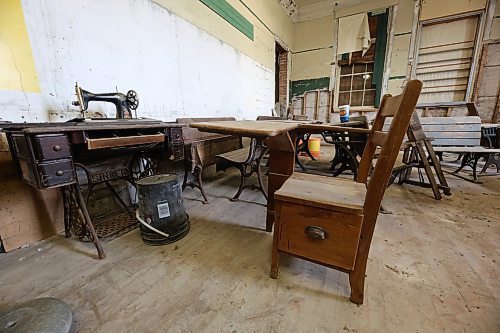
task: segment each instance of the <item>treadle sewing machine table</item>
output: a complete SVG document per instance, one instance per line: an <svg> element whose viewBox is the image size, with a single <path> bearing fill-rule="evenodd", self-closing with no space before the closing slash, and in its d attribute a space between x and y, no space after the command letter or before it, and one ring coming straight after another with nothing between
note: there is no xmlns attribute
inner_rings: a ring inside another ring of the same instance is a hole
<svg viewBox="0 0 500 333"><path fill-rule="evenodd" d="M77 167L84 171L89 187L103 182L127 211L125 204L108 182L114 180L125 180L134 186L136 179L154 172L152 165L142 166L134 172L130 163L117 168L103 162L117 156L127 156L128 160L139 159L180 161L184 156L184 147L180 125L147 119L128 119L112 120L104 119L87 121L71 121L63 123L4 123L0 126L6 134L12 156L16 166L18 177L37 189L61 188L63 200L65 233L66 237L71 237L71 230L81 238L87 238L94 243L100 259L105 257L104 252L82 194L78 178Z"/></svg>

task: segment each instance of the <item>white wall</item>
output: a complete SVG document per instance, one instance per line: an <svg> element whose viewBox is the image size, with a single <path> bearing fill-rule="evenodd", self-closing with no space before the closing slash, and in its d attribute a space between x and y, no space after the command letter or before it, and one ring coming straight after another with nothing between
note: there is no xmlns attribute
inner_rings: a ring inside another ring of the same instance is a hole
<svg viewBox="0 0 500 333"><path fill-rule="evenodd" d="M270 114L274 106L274 73L252 59L149 0L85 0L75 1L53 0L22 0L25 18L41 89L41 94L0 90L0 119L15 121L35 121L64 120L78 115L67 110L78 110L70 104L75 99L74 92L75 80L83 88L95 93L118 91L125 93L130 89L137 90L140 100L138 116L168 120L188 116L235 116L241 119L252 119L261 114ZM110 117L114 117L114 105L95 102L90 104L89 110L107 112Z"/></svg>

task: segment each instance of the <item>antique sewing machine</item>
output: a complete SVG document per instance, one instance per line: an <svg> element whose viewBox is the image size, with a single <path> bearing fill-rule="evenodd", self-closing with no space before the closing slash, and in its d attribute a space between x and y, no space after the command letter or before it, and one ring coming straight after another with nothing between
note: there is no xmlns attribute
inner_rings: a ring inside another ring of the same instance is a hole
<svg viewBox="0 0 500 333"><path fill-rule="evenodd" d="M182 161L184 157L184 146L181 125L150 119L132 119L76 119L61 123L3 123L1 130L6 133L12 158L15 163L19 179L38 189L60 188L62 193L64 208L65 233L67 238L74 234L79 238L93 242L101 259L105 256L99 238L116 237L115 228L130 229L137 223L130 213L133 209L133 188L138 179L152 174L172 161ZM117 93L107 94L93 94L76 86L78 102L83 110L87 110L89 101L101 101L114 103L117 108L117 118L129 117L138 105L137 93L130 91L125 95ZM120 214L110 210L111 203L118 208ZM99 197L96 193L108 192ZM107 220L101 217L112 216Z"/></svg>
<svg viewBox="0 0 500 333"><path fill-rule="evenodd" d="M88 103L92 101L109 102L114 104L116 108L116 119L132 118L132 110L136 110L139 105L139 101L138 94L133 90L129 90L126 95L121 93L101 93L95 94L83 89L76 83L75 87L77 99L78 100L71 103L76 106L79 106L82 113L88 109Z"/></svg>

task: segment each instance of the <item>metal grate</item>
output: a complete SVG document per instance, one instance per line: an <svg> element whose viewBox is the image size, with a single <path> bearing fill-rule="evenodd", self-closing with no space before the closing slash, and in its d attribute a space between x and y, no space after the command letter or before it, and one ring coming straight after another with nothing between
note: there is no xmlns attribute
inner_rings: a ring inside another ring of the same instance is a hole
<svg viewBox="0 0 500 333"><path fill-rule="evenodd" d="M120 236L138 227L139 223L136 219L134 215L126 212L123 213L106 217L99 220L94 223L95 228L98 236L101 241L108 241Z"/></svg>

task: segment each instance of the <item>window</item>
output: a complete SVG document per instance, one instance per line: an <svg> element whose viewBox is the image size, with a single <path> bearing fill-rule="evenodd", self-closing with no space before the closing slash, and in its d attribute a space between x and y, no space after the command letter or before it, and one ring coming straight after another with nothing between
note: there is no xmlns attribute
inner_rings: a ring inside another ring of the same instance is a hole
<svg viewBox="0 0 500 333"><path fill-rule="evenodd" d="M388 10L384 10L376 14L368 13L368 20L370 32L371 43L370 47L364 55L361 50L350 54L344 54L337 60L338 68L336 71L337 80L336 89L337 93L335 106L346 105L353 107L369 108L378 107L382 84L382 78L385 60L385 52L387 37Z"/></svg>
<svg viewBox="0 0 500 333"><path fill-rule="evenodd" d="M368 63L356 63L352 65L341 65L340 70L339 92L338 101L338 105L365 106L374 106L376 90L376 86L372 84L374 62Z"/></svg>
<svg viewBox="0 0 500 333"><path fill-rule="evenodd" d="M470 16L437 21L422 22L420 29L416 61L413 76L423 82L423 89L419 99L419 104L432 104L462 102L466 101L470 90L471 70L474 59L479 18L479 15Z"/></svg>

